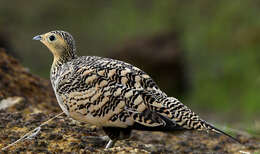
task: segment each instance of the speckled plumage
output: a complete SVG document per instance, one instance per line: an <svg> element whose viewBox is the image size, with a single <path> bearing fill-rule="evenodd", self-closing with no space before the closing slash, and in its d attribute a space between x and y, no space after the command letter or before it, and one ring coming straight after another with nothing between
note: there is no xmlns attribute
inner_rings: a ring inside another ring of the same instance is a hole
<svg viewBox="0 0 260 154"><path fill-rule="evenodd" d="M50 49L54 56L54 61L52 65L50 76L51 82L59 104L64 112L69 116L79 121L88 123L102 127L107 135L114 141L118 139L123 139L129 137L132 129L143 130L167 131L184 130L199 130L212 131L224 134L231 137L203 120L182 103L173 97L169 97L163 92L159 88L149 75L136 67L124 62L107 58L91 56L83 56L79 57L75 54L76 50L73 37L69 33L62 31L53 31L39 36L41 41ZM51 34L55 36L57 40L50 41Z"/></svg>

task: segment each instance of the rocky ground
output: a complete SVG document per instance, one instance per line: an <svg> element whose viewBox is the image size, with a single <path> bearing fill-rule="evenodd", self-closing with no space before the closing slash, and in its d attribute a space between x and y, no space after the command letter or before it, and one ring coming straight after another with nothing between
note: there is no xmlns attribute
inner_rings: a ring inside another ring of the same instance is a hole
<svg viewBox="0 0 260 154"><path fill-rule="evenodd" d="M0 135L0 153L85 153L250 153L260 153L260 139L240 134L233 134L240 140L242 144L238 144L222 135L202 133L203 132L186 132L182 134L170 134L159 132L148 132L134 131L131 139L117 142L114 148L104 149L105 142L94 142L88 137L93 136L100 136L104 135L101 129L87 124L77 122L63 115L53 120L46 125L42 126L40 131L36 135L19 143L4 150L1 149L17 140L25 134L62 111L59 108L48 80L42 79L30 73L20 65L18 61L6 54L4 50L0 49Z"/></svg>

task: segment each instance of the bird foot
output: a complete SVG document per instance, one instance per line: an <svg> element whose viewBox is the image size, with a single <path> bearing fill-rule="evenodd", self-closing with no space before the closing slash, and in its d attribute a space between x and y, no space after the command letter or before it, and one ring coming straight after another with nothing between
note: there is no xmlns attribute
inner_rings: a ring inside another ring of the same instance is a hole
<svg viewBox="0 0 260 154"><path fill-rule="evenodd" d="M90 136L86 137L88 142L97 146L103 145L102 146L106 144L106 143L110 141L110 138L107 136Z"/></svg>
<svg viewBox="0 0 260 154"><path fill-rule="evenodd" d="M87 138L88 142L89 142L96 145L105 145L105 143L107 143L105 147L105 149L107 149L113 147L116 141L117 140L112 140L107 136L88 136Z"/></svg>

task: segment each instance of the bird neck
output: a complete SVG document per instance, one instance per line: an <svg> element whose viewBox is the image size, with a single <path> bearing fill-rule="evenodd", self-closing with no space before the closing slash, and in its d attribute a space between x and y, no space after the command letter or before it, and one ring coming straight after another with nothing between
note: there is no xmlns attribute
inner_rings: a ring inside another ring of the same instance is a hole
<svg viewBox="0 0 260 154"><path fill-rule="evenodd" d="M62 52L60 53L62 54L54 54L54 57L52 67L59 67L64 64L76 58L77 58L77 56L75 52L76 51L64 51Z"/></svg>
<svg viewBox="0 0 260 154"><path fill-rule="evenodd" d="M78 57L75 53L76 52L70 53L69 53L61 55L62 56L54 55L54 59L52 65L50 73L50 77L52 85L55 86L55 82L54 82L59 76L59 74L63 67L61 66L63 65L70 61L72 61L72 60L77 58Z"/></svg>

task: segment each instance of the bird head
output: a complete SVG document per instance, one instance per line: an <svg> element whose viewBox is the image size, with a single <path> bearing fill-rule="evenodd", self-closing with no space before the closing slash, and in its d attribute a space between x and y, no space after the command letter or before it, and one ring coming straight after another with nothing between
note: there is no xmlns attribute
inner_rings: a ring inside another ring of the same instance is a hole
<svg viewBox="0 0 260 154"><path fill-rule="evenodd" d="M42 42L52 53L54 57L54 61L64 61L62 62L75 58L76 56L76 49L74 40L72 36L72 35L67 32L63 31L52 31L44 34L33 37L33 40L38 40Z"/></svg>

